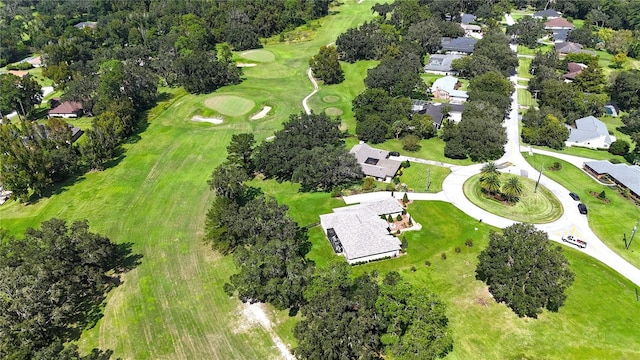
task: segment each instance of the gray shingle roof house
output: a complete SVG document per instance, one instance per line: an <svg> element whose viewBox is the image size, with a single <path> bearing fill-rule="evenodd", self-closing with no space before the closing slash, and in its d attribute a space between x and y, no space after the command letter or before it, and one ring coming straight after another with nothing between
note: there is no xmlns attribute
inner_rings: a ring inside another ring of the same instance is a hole
<svg viewBox="0 0 640 360"><path fill-rule="evenodd" d="M564 42L560 43L555 43L555 51L561 55L565 55L571 53L584 53L589 54L593 56L595 56L595 52L588 50L582 50L583 46L581 44L572 42Z"/></svg>
<svg viewBox="0 0 640 360"><path fill-rule="evenodd" d="M555 43L566 42L568 35L571 30L567 29L553 29L552 32L552 36L554 40Z"/></svg>
<svg viewBox="0 0 640 360"><path fill-rule="evenodd" d="M92 29L96 28L97 24L97 22L96 22L84 21L86 22L81 22L74 25L75 28L82 29L87 28L87 27Z"/></svg>
<svg viewBox="0 0 640 360"><path fill-rule="evenodd" d="M568 147L577 146L593 148L608 148L615 139L615 137L609 135L606 125L601 121L593 116L589 116L584 118L578 119L575 122L575 128L570 128L570 137L564 142Z"/></svg>
<svg viewBox="0 0 640 360"><path fill-rule="evenodd" d="M468 37L462 37L454 38L444 37L441 39L442 51L447 53L462 54L471 54L474 50L475 45L478 40L474 38Z"/></svg>
<svg viewBox="0 0 640 360"><path fill-rule="evenodd" d="M629 190L634 197L640 200L640 166L636 165L618 164L612 164L611 162L605 160L584 162L584 169L589 173L598 178L608 174L611 179L618 185Z"/></svg>
<svg viewBox="0 0 640 360"><path fill-rule="evenodd" d="M364 262L385 258L398 256L401 246L400 240L389 233L389 223L381 218L381 215L390 215L394 217L402 213L403 209L398 200L390 197L384 200L366 202L356 205L333 209L334 213L320 215L320 223L336 253L343 253L349 264Z"/></svg>
<svg viewBox="0 0 640 360"><path fill-rule="evenodd" d="M456 71L451 68L453 60L459 59L465 57L465 55L457 54L430 54L428 62L424 67L425 74L426 73L438 74L443 75L457 75L457 71Z"/></svg>
<svg viewBox="0 0 640 360"><path fill-rule="evenodd" d="M465 13L461 14L461 23L464 24L470 24L474 22L476 18L477 17L471 14L463 14Z"/></svg>
<svg viewBox="0 0 640 360"><path fill-rule="evenodd" d="M544 9L546 10L539 11L533 14L533 18L540 19L544 18L551 19L560 17L562 14L552 9Z"/></svg>
<svg viewBox="0 0 640 360"><path fill-rule="evenodd" d="M363 173L367 176L371 176L380 181L389 182L395 176L401 165L400 161L389 159L389 152L384 150L376 149L371 147L362 141L361 143L354 145L350 151L356 158L362 169Z"/></svg>

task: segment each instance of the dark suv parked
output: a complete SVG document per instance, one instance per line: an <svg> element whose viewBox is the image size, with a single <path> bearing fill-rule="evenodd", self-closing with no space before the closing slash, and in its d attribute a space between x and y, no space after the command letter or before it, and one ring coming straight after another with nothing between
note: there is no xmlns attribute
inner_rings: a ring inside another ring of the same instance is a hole
<svg viewBox="0 0 640 360"><path fill-rule="evenodd" d="M576 201L580 201L580 197L576 194L572 192L570 192L569 195L572 199Z"/></svg>
<svg viewBox="0 0 640 360"><path fill-rule="evenodd" d="M586 215L587 213L587 209L586 205L585 205L581 203L579 205L578 203L578 208L580 213Z"/></svg>

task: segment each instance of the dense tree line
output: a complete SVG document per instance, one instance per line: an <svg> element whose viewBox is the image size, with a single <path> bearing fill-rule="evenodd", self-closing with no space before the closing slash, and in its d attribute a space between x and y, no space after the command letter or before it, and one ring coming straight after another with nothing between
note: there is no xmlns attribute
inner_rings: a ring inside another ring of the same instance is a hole
<svg viewBox="0 0 640 360"><path fill-rule="evenodd" d="M9 73L5 74L0 74L0 118L5 116L14 111L25 118L34 110L34 106L40 104L42 100L42 90L40 85L30 76L19 77Z"/></svg>
<svg viewBox="0 0 640 360"><path fill-rule="evenodd" d="M0 54L0 64L18 61L20 57L36 49L41 50L49 43L66 44L69 54L79 51L77 57L87 56L88 50L103 47L102 51L128 52L149 51L162 57L164 51L171 51L175 55L185 51L211 51L217 43L228 42L236 51L260 46L259 37L267 37L295 27L328 14L330 0L306 1L288 1L282 0L268 1L252 0L237 2L148 0L139 2L119 1L95 1L63 2L48 0L9 0L3 2L3 14L0 23L0 38L2 42ZM88 31L72 28L79 21L98 21L95 31ZM50 64L59 64L61 59L56 59Z"/></svg>
<svg viewBox="0 0 640 360"><path fill-rule="evenodd" d="M388 273L379 285L377 279L368 274L353 278L350 273L350 267L343 261L320 270L305 292L306 303L302 308L303 319L295 327L294 334L298 340L298 346L294 351L299 359L381 359L383 354L392 356L397 359L433 359L443 357L452 350L453 342L447 327L448 320L445 314L445 306L435 295L424 289L417 288L404 281L397 272Z"/></svg>
<svg viewBox="0 0 640 360"><path fill-rule="evenodd" d="M562 253L561 247L551 244L546 233L535 229L533 225L527 224L515 224L504 229L502 234L494 232L491 233L488 247L480 253L478 265L476 271L476 278L486 282L493 297L499 302L503 302L513 310L520 318L525 316L535 318L545 309L552 311L558 311L566 299L565 291L573 283L574 275L569 268L568 262Z"/></svg>
<svg viewBox="0 0 640 360"><path fill-rule="evenodd" d="M0 229L0 307L0 357L7 359L86 359L105 360L110 358L111 351L102 352L96 349L89 355L80 357L76 346L62 346L69 341L76 340L81 329L94 325L95 317L90 316L99 311L109 289L118 284L118 274L135 264L136 257L129 254L126 246L115 245L106 237L90 232L87 221L80 221L68 224L58 218L42 222L41 229L28 229L22 238L15 238Z"/></svg>
<svg viewBox="0 0 640 360"><path fill-rule="evenodd" d="M254 157L254 163L256 171L260 172L268 178L273 178L279 181L290 181L299 182L303 191L315 190L320 191L329 191L335 187L352 184L361 180L363 176L361 169L354 156L348 153L344 146L343 137L339 127L341 121L332 119L324 114L309 114L301 113L291 115L288 121L284 123L284 128L276 132L272 141L263 142L256 150Z"/></svg>

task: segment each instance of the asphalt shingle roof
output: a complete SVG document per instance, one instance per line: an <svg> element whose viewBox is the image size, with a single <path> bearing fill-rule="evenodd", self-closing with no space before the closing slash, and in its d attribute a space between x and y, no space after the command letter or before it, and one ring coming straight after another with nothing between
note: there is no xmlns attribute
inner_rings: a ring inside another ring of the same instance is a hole
<svg viewBox="0 0 640 360"><path fill-rule="evenodd" d="M444 37L441 41L443 51L451 51L468 53L472 53L477 42L477 39L469 37L448 38Z"/></svg>
<svg viewBox="0 0 640 360"><path fill-rule="evenodd" d="M425 72L428 71L450 72L453 69L451 68L453 60L459 59L465 57L465 55L455 54L433 54L429 56L428 63L424 67Z"/></svg>
<svg viewBox="0 0 640 360"><path fill-rule="evenodd" d="M355 156L365 175L380 178L393 177L401 166L401 161L392 160L388 159L389 153L388 151L373 148L364 143L353 145L355 146L349 151ZM378 161L374 164L370 164L364 163L369 159L374 159Z"/></svg>
<svg viewBox="0 0 640 360"><path fill-rule="evenodd" d="M606 144L611 144L611 139L606 126L603 122L593 116L583 118L575 120L576 128L571 128L570 135L567 141L579 143L604 136Z"/></svg>
<svg viewBox="0 0 640 360"><path fill-rule="evenodd" d="M600 174L607 174L636 194L636 195L640 196L640 166L636 165L618 164L613 164L606 160L602 160L598 161L584 162L588 167Z"/></svg>

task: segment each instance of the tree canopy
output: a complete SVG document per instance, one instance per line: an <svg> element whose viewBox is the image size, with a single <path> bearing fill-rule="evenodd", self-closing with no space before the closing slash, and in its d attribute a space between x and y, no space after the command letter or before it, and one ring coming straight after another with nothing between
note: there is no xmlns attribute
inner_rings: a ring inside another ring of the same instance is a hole
<svg viewBox="0 0 640 360"><path fill-rule="evenodd" d="M100 308L107 292L118 283L118 274L136 263L137 256L131 256L126 246L117 246L104 236L90 232L87 221L79 221L68 225L64 220L52 219L43 222L40 229L28 229L22 239L9 236L0 229L0 287L3 295L0 299L0 357L5 358L25 359L56 358L63 355L79 357L76 347L63 348L62 344L77 339L77 329L94 325L93 316ZM94 350L94 354L81 359L108 359L111 353Z"/></svg>
<svg viewBox="0 0 640 360"><path fill-rule="evenodd" d="M310 59L310 66L314 76L322 81L326 84L336 84L341 83L344 79L344 72L342 69L338 59L338 52L334 46L322 46L317 54Z"/></svg>
<svg viewBox="0 0 640 360"><path fill-rule="evenodd" d="M563 254L560 246L554 245L550 242L546 233L529 224L515 224L504 229L502 234L491 232L488 247L480 253L478 265L476 269L476 278L487 283L489 290L497 302L503 302L513 310L520 318L525 316L535 318L544 309L556 312L563 305L566 298L565 291L573 283L574 275L569 268L569 264Z"/></svg>

